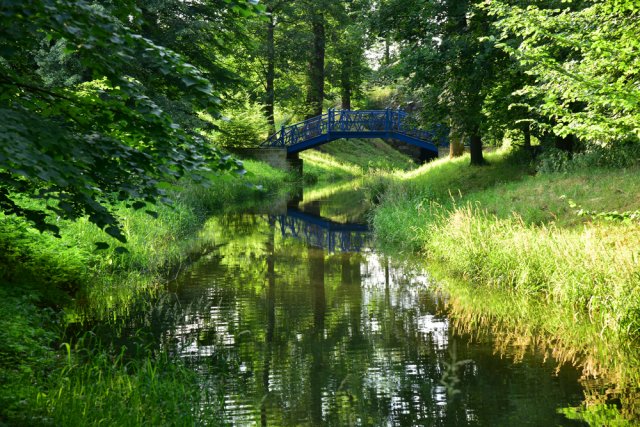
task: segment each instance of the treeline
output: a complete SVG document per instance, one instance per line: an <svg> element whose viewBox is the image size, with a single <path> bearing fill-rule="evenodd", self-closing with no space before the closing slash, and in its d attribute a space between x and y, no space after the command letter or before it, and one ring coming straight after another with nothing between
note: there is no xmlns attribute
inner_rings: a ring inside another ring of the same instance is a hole
<svg viewBox="0 0 640 427"><path fill-rule="evenodd" d="M157 184L186 176L197 180L201 171L238 169L242 167L211 145L212 138L241 145L256 143L256 132L274 131L274 109L276 104L293 119L322 112L323 101L337 92L347 108L364 80L367 31L364 18L371 12L371 2L296 1L210 0L197 2L177 0L139 1L40 0L32 2L0 1L0 211L26 218L42 231L59 232L52 217L75 218L86 216L116 239L126 241L112 207L114 203L126 203L155 215L153 204L166 201L166 194Z"/></svg>
<svg viewBox="0 0 640 427"><path fill-rule="evenodd" d="M419 0L381 0L379 4L381 26L397 47L394 74L404 77L407 87L419 94L423 118L430 123L444 123L449 126L452 148L461 150L460 140L466 135L470 143L472 163L483 163L481 147L484 139L499 143L507 133L519 139L523 145L530 146L532 134L545 143L570 152L588 143L604 145L637 142L640 135L640 55L637 35L640 28L640 4L633 0L584 1L544 0L529 1L511 0L472 1L466 0L425 1Z"/></svg>
<svg viewBox="0 0 640 427"><path fill-rule="evenodd" d="M166 199L158 183L186 176L198 179L198 171L241 167L211 145L254 145L281 124L319 114L330 105L344 108L403 107L421 115L423 126L448 130L453 156L462 152L464 143L470 143L472 164L483 164L482 144L498 144L506 137L526 147L539 143L571 151L593 144L607 145L637 142L640 132L640 58L638 41L640 5L634 0L583 1L547 0L528 1L414 0L291 1L271 0L142 1L138 0L41 0L30 2L0 0L0 209L6 214L25 217L41 230L57 231L50 214L68 219L86 216L114 237L124 241L117 219L111 212L112 202L126 202L153 215L152 204ZM24 201L42 200L40 208ZM384 94L372 103L371 92Z"/></svg>

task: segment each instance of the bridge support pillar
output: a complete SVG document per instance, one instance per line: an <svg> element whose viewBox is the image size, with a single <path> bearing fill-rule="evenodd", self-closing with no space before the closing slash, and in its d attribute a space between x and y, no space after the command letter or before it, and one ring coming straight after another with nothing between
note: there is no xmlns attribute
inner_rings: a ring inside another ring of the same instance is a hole
<svg viewBox="0 0 640 427"><path fill-rule="evenodd" d="M303 172L303 160L299 158L299 153L288 153L286 157L287 166L287 170L292 172L296 172L298 175L302 176Z"/></svg>

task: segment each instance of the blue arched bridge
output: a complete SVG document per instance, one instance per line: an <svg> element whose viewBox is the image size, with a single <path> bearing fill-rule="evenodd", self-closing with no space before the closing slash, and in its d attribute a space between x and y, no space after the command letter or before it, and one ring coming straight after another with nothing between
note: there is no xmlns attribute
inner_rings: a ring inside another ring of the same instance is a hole
<svg viewBox="0 0 640 427"><path fill-rule="evenodd" d="M294 208L288 208L286 215L269 215L270 224L278 224L283 237L289 236L302 241L311 246L326 249L329 253L342 252L359 252L367 245L369 238L369 230L366 224L342 224L320 216L304 212Z"/></svg>
<svg viewBox="0 0 640 427"><path fill-rule="evenodd" d="M422 130L417 127L408 113L400 110L343 110L329 109L327 113L289 126L283 126L280 131L269 137L260 147L267 148L286 148L288 154L293 154L342 138L377 138L398 140L438 154L438 145L443 145L447 143L446 139L437 137L435 132Z"/></svg>

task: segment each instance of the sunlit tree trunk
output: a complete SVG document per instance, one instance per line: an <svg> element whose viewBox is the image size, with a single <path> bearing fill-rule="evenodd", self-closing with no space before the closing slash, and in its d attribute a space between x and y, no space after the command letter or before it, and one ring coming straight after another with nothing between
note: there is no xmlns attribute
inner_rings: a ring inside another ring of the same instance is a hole
<svg viewBox="0 0 640 427"><path fill-rule="evenodd" d="M449 146L450 148L449 153L449 157L452 158L458 157L464 154L464 137L465 137L464 133L460 132L456 126L452 126L450 130L449 139Z"/></svg>
<svg viewBox="0 0 640 427"><path fill-rule="evenodd" d="M325 32L325 20L323 12L315 9L312 13L313 46L309 65L307 101L308 107L308 117L313 117L322 114L323 109L324 89L324 80L325 50L326 43Z"/></svg>
<svg viewBox="0 0 640 427"><path fill-rule="evenodd" d="M275 127L274 110L275 98L275 44L274 40L275 26L275 20L273 14L273 7L268 4L267 9L268 18L267 25L267 38L266 42L267 48L266 85L265 104L264 109L266 118L269 126L269 135L274 134L276 130Z"/></svg>

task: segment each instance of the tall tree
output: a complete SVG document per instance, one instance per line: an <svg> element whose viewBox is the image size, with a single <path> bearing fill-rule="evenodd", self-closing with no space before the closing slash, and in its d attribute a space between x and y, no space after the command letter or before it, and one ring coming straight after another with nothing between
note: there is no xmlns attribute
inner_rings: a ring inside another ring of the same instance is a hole
<svg viewBox="0 0 640 427"><path fill-rule="evenodd" d="M309 11L313 41L309 58L309 65L306 100L308 107L307 117L313 117L322 114L324 97L325 81L325 67L326 33L325 28L326 22L325 13L322 0L321 2L312 2L309 6Z"/></svg>
<svg viewBox="0 0 640 427"><path fill-rule="evenodd" d="M264 106L265 114L269 127L269 135L274 134L276 130L275 127L275 67L276 63L275 40L275 16L276 6L274 1L268 1L266 5L267 20L266 25L266 38L265 42L266 46L265 95Z"/></svg>
<svg viewBox="0 0 640 427"><path fill-rule="evenodd" d="M346 3L342 2L334 9L332 19L333 23L329 40L331 44L329 48L330 61L335 61L335 72L328 75L338 82L342 109L351 109L353 97L359 92L365 76L368 71L368 67L366 63L365 52L368 46L368 34L371 23L370 14L372 4L370 0L359 0Z"/></svg>
<svg viewBox="0 0 640 427"><path fill-rule="evenodd" d="M490 21L486 12L467 0L455 0L431 1L413 0L409 1L389 0L382 3L381 12L383 23L393 29L393 35L401 50L398 69L409 78L412 86L422 90L425 108L424 115L431 125L444 123L450 126L452 141L460 140L464 134L469 137L471 148L471 164L483 164L482 145L483 102L495 78L495 50L492 43L484 38L490 34Z"/></svg>
<svg viewBox="0 0 640 427"><path fill-rule="evenodd" d="M115 200L130 201L135 209L165 198L157 183L205 170L210 166L220 169L238 167L218 151L210 148L194 130L183 127L152 98L160 91L166 99L189 101L182 105L192 114L202 111L218 114L220 98L210 81L221 74L212 67L202 71L187 62L183 56L137 33L134 28L144 25L133 1L123 1L109 7L81 0L44 0L25 2L1 0L0 24L0 208L4 213L26 217L40 230L58 231L46 211L71 219L84 215L116 239L126 240L110 207ZM44 44L72 57L79 74L78 79L46 79L36 54ZM253 6L247 0L221 1L218 17L243 9L252 14ZM41 208L28 207L24 198L45 200Z"/></svg>
<svg viewBox="0 0 640 427"><path fill-rule="evenodd" d="M638 34L640 30L640 5L636 0L588 1L560 2L551 0L538 2L534 5L522 1L491 1L489 11L500 19L495 24L501 31L498 46L519 62L532 79L520 92L528 97L528 107L541 118L541 126L548 125L564 142L570 142L573 135L585 140L606 144L621 141L637 141L640 137L640 64L638 52Z"/></svg>

